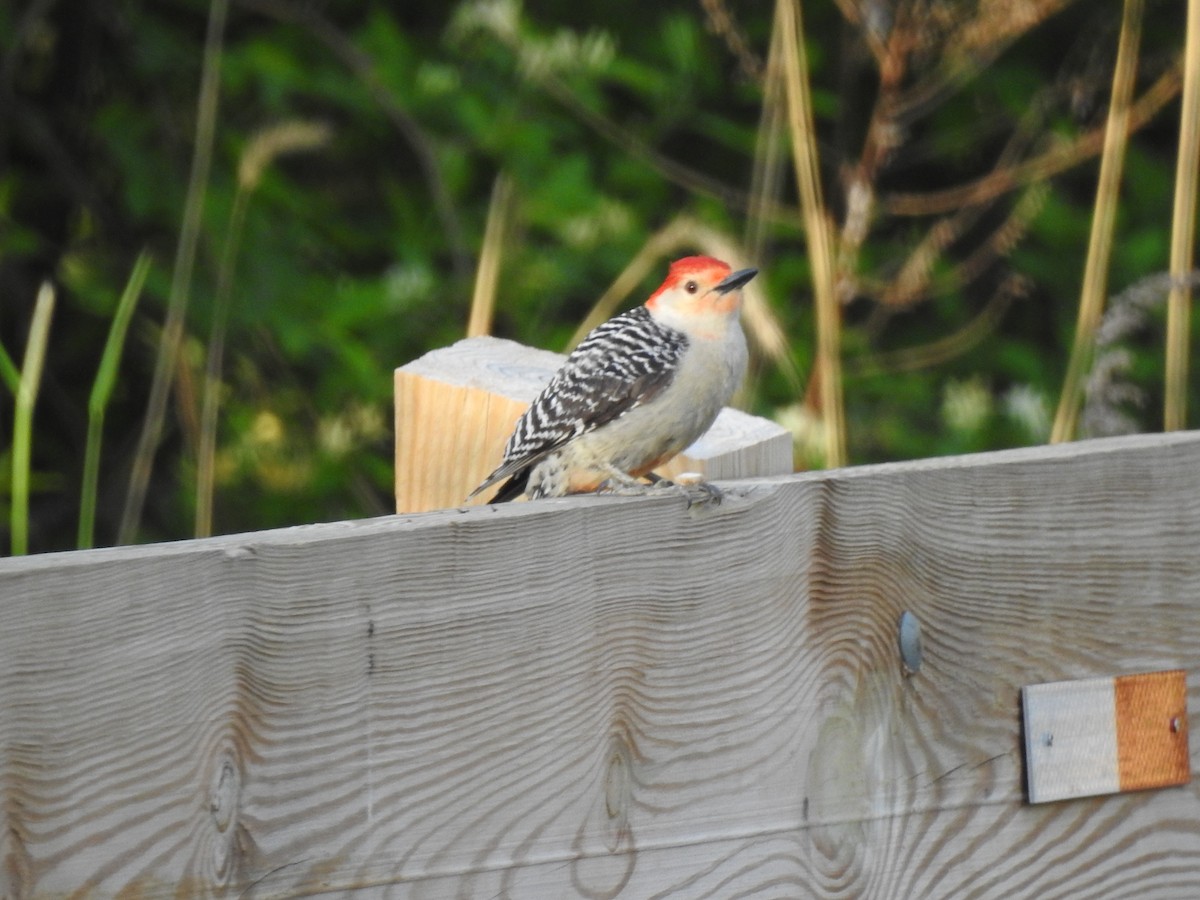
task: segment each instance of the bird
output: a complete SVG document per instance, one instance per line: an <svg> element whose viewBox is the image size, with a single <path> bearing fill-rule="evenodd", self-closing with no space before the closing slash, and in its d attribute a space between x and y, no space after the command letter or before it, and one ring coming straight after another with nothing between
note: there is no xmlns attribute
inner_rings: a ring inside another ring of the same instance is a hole
<svg viewBox="0 0 1200 900"><path fill-rule="evenodd" d="M665 280L642 305L617 315L593 329L576 347L516 423L498 467L468 496L468 501L493 485L504 482L489 502L502 503L523 496L533 499L607 490L634 494L650 487L672 485L652 472L701 437L729 401L744 376L749 353L739 318L743 287L759 272L754 267L733 271L726 262L699 254L671 262ZM714 499L720 494L707 485Z"/></svg>

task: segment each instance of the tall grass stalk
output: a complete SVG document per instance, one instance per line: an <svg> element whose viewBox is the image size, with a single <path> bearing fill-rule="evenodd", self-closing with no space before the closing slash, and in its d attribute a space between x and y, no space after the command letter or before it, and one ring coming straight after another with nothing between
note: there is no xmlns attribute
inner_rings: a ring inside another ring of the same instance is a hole
<svg viewBox="0 0 1200 900"><path fill-rule="evenodd" d="M1129 110L1136 73L1144 0L1125 0L1098 184L1079 306L1078 318L1068 367L1051 433L1051 443L1072 440L1077 430L1084 380L1093 354L1095 334L1102 316L1125 151L1128 139Z"/></svg>
<svg viewBox="0 0 1200 900"><path fill-rule="evenodd" d="M471 337L489 334L491 329L507 224L513 200L513 184L509 176L502 172L497 175L493 186L475 280L466 335Z"/></svg>
<svg viewBox="0 0 1200 900"><path fill-rule="evenodd" d="M1192 269L1194 249L1198 179L1200 164L1200 0L1188 0L1180 134L1177 163L1170 258L1170 273L1174 279L1180 279ZM1191 289L1177 280L1168 295L1167 310L1164 426L1167 431L1186 428L1186 389L1189 361L1190 313Z"/></svg>
<svg viewBox="0 0 1200 900"><path fill-rule="evenodd" d="M834 290L834 246L821 192L812 103L808 81L803 25L798 0L778 0L773 39L779 41L789 130L813 277L817 338L816 372L825 428L825 465L837 468L846 462L845 429L840 351L841 313Z"/></svg>
<svg viewBox="0 0 1200 900"><path fill-rule="evenodd" d="M238 185L230 215L218 270L212 323L207 355L197 449L196 504L194 531L196 538L212 535L215 489L215 463L220 396L225 340L232 305L233 281L249 201L270 164L283 154L319 147L327 143L332 134L331 127L322 123L303 121L289 121L258 131L248 143L239 164Z"/></svg>
<svg viewBox="0 0 1200 900"><path fill-rule="evenodd" d="M219 85L224 29L230 0L212 0L204 50L192 163L169 296L167 313L152 381L145 419L133 462L128 491L118 534L119 544L133 541L139 527L154 460L160 442L168 399L182 342L213 147L219 96Z"/></svg>
<svg viewBox="0 0 1200 900"><path fill-rule="evenodd" d="M12 556L23 555L28 552L28 512L32 435L32 419L45 358L55 298L54 288L46 281L39 290L31 323L16 394L12 460L10 526Z"/></svg>
<svg viewBox="0 0 1200 900"><path fill-rule="evenodd" d="M208 347L197 451L196 502L194 525L194 537L211 537L212 530L215 484L215 462L224 342L231 305L232 278L250 193L244 186L239 186L234 199L219 267L212 325Z"/></svg>
<svg viewBox="0 0 1200 900"><path fill-rule="evenodd" d="M150 268L150 256L144 250L136 260L116 310L89 399L88 410L89 417L83 469L77 545L80 550L94 546L94 537L102 437L105 414L114 388L127 330Z"/></svg>
<svg viewBox="0 0 1200 900"><path fill-rule="evenodd" d="M760 260L767 242L771 223L770 210L779 201L786 169L784 150L786 144L783 87L777 74L779 70L779 41L775 38L770 42L765 71L771 74L763 79L763 96L755 142L744 243L752 260Z"/></svg>

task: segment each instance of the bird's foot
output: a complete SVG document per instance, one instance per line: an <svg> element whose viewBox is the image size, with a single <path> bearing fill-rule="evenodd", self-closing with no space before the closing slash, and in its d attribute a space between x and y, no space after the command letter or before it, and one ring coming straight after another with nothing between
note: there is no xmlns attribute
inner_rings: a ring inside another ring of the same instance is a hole
<svg viewBox="0 0 1200 900"><path fill-rule="evenodd" d="M597 493L625 496L638 496L647 494L658 489L663 480L656 476L647 483L615 467L609 467L607 471L608 477L599 486L596 490Z"/></svg>
<svg viewBox="0 0 1200 900"><path fill-rule="evenodd" d="M600 485L597 492L625 496L641 496L656 494L669 490L682 494L687 501L688 508L699 505L720 505L722 498L722 493L716 486L703 480L701 475L694 473L686 473L679 476L674 482L650 472L645 476L649 483L645 483L621 471L614 469L609 474L609 478Z"/></svg>
<svg viewBox="0 0 1200 900"><path fill-rule="evenodd" d="M704 480L702 475L695 473L682 473L675 482L666 482L684 494L689 509L695 506L719 506L723 498L722 492L713 484Z"/></svg>

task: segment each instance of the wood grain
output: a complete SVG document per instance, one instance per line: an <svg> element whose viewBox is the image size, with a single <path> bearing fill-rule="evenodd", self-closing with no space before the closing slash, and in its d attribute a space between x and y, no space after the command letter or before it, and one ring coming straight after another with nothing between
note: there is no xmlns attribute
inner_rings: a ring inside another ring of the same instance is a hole
<svg viewBox="0 0 1200 900"><path fill-rule="evenodd" d="M494 337L475 337L432 351L395 371L396 507L399 513L422 512L464 505L466 496L498 466L515 423L566 357ZM769 420L726 407L710 430L681 454L656 471L667 479L690 471L714 480L785 474L793 472L792 439L789 431ZM489 491L470 502L482 506L494 491Z"/></svg>
<svg viewBox="0 0 1200 900"><path fill-rule="evenodd" d="M720 508L686 511L682 499L587 497L325 525L200 541L0 560L0 897L346 896L415 898L1178 897L1200 896L1200 800L1197 785L1034 806L1024 802L1018 699L1023 684L1184 668L1193 705L1200 671L1200 435L1177 433L778 478L732 486ZM921 621L924 659L917 674L904 675L895 633L903 609Z"/></svg>

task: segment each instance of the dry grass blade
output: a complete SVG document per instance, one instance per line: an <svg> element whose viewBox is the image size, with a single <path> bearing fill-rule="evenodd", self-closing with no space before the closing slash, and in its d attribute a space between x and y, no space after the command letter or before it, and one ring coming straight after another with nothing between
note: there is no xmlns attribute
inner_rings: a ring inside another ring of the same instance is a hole
<svg viewBox="0 0 1200 900"><path fill-rule="evenodd" d="M133 541L139 527L154 460L160 442L167 403L183 337L208 176L212 155L219 95L220 65L228 0L213 0L210 10L197 110L197 121L192 164L169 297L167 314L152 381L146 415L133 462L128 492L118 535L118 542L124 544Z"/></svg>
<svg viewBox="0 0 1200 900"><path fill-rule="evenodd" d="M809 91L801 14L797 0L778 0L774 29L780 44L785 93L791 141L812 270L816 315L817 347L815 376L819 385L826 443L826 466L833 467L844 465L846 460L840 353L840 310L834 290L834 249L821 192L811 99Z"/></svg>
<svg viewBox="0 0 1200 900"><path fill-rule="evenodd" d="M1098 184L1078 315L1071 355L1051 434L1051 443L1071 440L1076 433L1083 384L1093 349L1095 332L1102 315L1125 150L1128 139L1129 108L1136 71L1144 0L1126 0L1124 8Z"/></svg>
<svg viewBox="0 0 1200 900"><path fill-rule="evenodd" d="M497 177L493 186L475 280L467 328L467 336L472 337L489 334L491 329L507 224L513 201L513 185L510 177L502 172Z"/></svg>
<svg viewBox="0 0 1200 900"><path fill-rule="evenodd" d="M12 457L10 531L12 556L23 555L28 551L28 507L31 467L32 419L45 358L55 298L54 288L47 282L41 286L37 298L22 364L16 397Z"/></svg>
<svg viewBox="0 0 1200 900"><path fill-rule="evenodd" d="M763 78L763 95L759 123L756 134L744 243L751 259L761 259L768 240L771 208L778 205L783 186L786 162L784 153L786 120L784 111L783 88L778 76ZM778 72L779 41L772 39L765 71Z"/></svg>
<svg viewBox="0 0 1200 900"><path fill-rule="evenodd" d="M1200 165L1200 0L1188 0L1183 94L1172 228L1170 272L1174 279L1179 279L1192 268L1194 250L1198 172ZM1167 310L1164 426L1167 431L1186 428L1186 389L1189 359L1190 315L1191 290L1177 280L1168 297Z"/></svg>
<svg viewBox="0 0 1200 900"><path fill-rule="evenodd" d="M215 487L215 465L221 374L223 367L224 338L231 306L232 276L250 194L247 184L251 179L242 178L233 204L218 273L216 299L207 356L200 419L198 426L196 473L196 506L194 520L194 537L211 536Z"/></svg>

